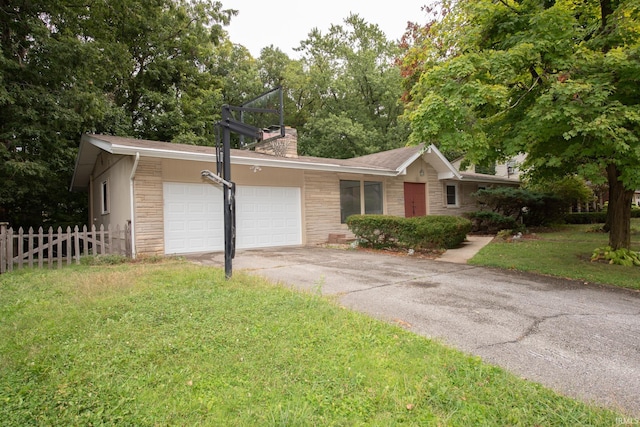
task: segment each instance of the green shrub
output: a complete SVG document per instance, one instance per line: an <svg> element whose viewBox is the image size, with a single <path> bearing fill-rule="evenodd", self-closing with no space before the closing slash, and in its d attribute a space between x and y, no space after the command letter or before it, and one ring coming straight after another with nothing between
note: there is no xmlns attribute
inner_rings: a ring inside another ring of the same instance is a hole
<svg viewBox="0 0 640 427"><path fill-rule="evenodd" d="M597 261L602 260L607 261L611 264L626 266L640 266L640 252L636 252L629 249L623 248L614 251L609 245L605 247L595 249L591 258L591 261Z"/></svg>
<svg viewBox="0 0 640 427"><path fill-rule="evenodd" d="M360 245L368 247L379 248L389 247L396 245L399 230L402 225L400 220L404 218L381 215L352 215L347 218L346 223L349 228L354 234L358 240Z"/></svg>
<svg viewBox="0 0 640 427"><path fill-rule="evenodd" d="M472 224L471 232L488 233L494 234L502 230L511 230L519 228L516 221L513 217L502 215L496 212L486 211L477 211L466 213L463 215L470 220Z"/></svg>
<svg viewBox="0 0 640 427"><path fill-rule="evenodd" d="M530 226L547 225L563 221L563 217L569 206L569 202L553 194L534 191L522 188L506 187L494 187L480 190L473 195L481 205L485 206L489 210L500 214L506 217L513 217L517 223L521 218L525 225Z"/></svg>
<svg viewBox="0 0 640 427"><path fill-rule="evenodd" d="M489 210L500 213L505 216L511 216L517 219L522 215L522 211L524 207L528 207L534 203L537 196L532 192L521 188L511 187L495 187L491 188L482 189L471 195L482 205L486 206Z"/></svg>
<svg viewBox="0 0 640 427"><path fill-rule="evenodd" d="M451 216L429 216L406 218L382 215L354 215L347 218L347 225L357 238L361 245L374 248L393 247L420 249L446 249L458 246L464 241L471 228L471 222L466 218Z"/></svg>
<svg viewBox="0 0 640 427"><path fill-rule="evenodd" d="M597 224L606 222L607 211L606 210L599 212L588 212L570 213L565 215L564 218L565 222L569 224ZM631 209L631 218L640 218L640 209Z"/></svg>
<svg viewBox="0 0 640 427"><path fill-rule="evenodd" d="M605 223L607 214L606 212L583 212L579 213L574 213L566 214L564 217L565 222L569 224L592 224Z"/></svg>
<svg viewBox="0 0 640 427"><path fill-rule="evenodd" d="M496 235L497 238L504 241L507 241L512 238L514 234L512 229L504 229L502 230L500 230Z"/></svg>
<svg viewBox="0 0 640 427"><path fill-rule="evenodd" d="M528 226L538 226L562 223L565 215L569 207L566 200L564 200L553 194L543 193L544 194L537 193L535 200L524 209L523 218L524 224Z"/></svg>
<svg viewBox="0 0 640 427"><path fill-rule="evenodd" d="M415 236L412 247L416 249L447 249L454 248L463 243L467 235L471 230L471 223L468 219L457 216L425 216L421 217L408 218L408 222L415 227L414 233L403 237L405 241L408 241L410 236Z"/></svg>

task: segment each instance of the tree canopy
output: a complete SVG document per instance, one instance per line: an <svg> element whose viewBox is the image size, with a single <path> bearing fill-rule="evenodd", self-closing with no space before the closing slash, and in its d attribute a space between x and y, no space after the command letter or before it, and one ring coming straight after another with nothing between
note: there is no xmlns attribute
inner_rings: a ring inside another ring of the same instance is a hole
<svg viewBox="0 0 640 427"><path fill-rule="evenodd" d="M0 135L0 219L24 226L77 221L85 208L84 198L68 192L80 135L86 132L97 132L166 140L171 140L188 134L204 140L211 131L211 116L219 115L220 85L212 74L204 72L214 59L213 47L225 37L222 27L235 12L223 9L220 2L176 0L117 0L106 2L92 2L43 0L39 2L22 1L0 3Z"/></svg>
<svg viewBox="0 0 640 427"><path fill-rule="evenodd" d="M399 102L401 78L393 63L398 48L375 26L354 15L347 18L343 25L334 25L325 36L314 28L300 45L301 59L291 59L275 46L264 47L259 58L253 58L246 48L230 41L224 28L238 11L224 9L220 1L188 0L118 0L95 2L41 0L37 2L22 0L0 4L0 220L21 226L75 223L86 219L86 196L68 192L80 135L90 132L211 146L214 142L222 104L238 105L277 85L285 88L285 125L298 128L303 153L331 157L347 157L378 151L403 144L408 134L408 124L400 119L404 106Z"/></svg>
<svg viewBox="0 0 640 427"><path fill-rule="evenodd" d="M610 190L609 203L610 245L615 248L630 246L630 208L633 191L640 186L640 108L640 6L636 0L588 0L579 2L571 0L460 0L440 3L446 14L442 20L430 23L414 33L413 41L404 54L403 71L408 91L406 97L412 129L412 141L435 142L445 149L462 149L473 163L481 164L510 158L518 153L526 153L528 170L532 178L562 177L576 173L594 182L608 181Z"/></svg>
<svg viewBox="0 0 640 427"><path fill-rule="evenodd" d="M309 111L300 139L300 147L303 153L323 157L347 158L405 145L408 134L408 123L401 118L404 108L400 101L402 91L399 70L394 63L399 50L396 43L389 41L377 25L368 24L357 15L351 15L344 20L344 25L332 25L326 35L314 28L298 49L303 55L303 67L307 73L307 83L311 89L306 105Z"/></svg>

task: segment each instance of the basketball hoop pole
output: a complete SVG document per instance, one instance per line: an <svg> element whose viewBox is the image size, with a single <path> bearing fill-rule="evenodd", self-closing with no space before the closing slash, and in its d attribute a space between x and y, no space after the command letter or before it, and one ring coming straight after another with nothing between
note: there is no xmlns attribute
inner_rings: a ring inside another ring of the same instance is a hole
<svg viewBox="0 0 640 427"><path fill-rule="evenodd" d="M222 150L220 150L219 138L216 147L217 176L208 171L202 171L202 176L223 186L224 229L225 245L225 279L230 279L232 275L232 260L235 256L236 224L235 199L236 184L231 181L231 162L230 158L231 142L231 132L257 140L262 142L264 135L261 129L246 123L242 120L238 121L233 119L232 111L276 114L280 116L281 137L284 137L283 114L282 102L283 97L281 88L276 88L239 107L227 105L223 105L221 111L221 121L217 123L222 129ZM246 105L278 92L280 105L279 109L253 107Z"/></svg>
<svg viewBox="0 0 640 427"><path fill-rule="evenodd" d="M232 276L232 260L235 256L236 226L235 199L235 183L231 181L231 168L230 151L231 147L230 138L232 131L241 135L248 136L257 139L262 139L262 130L241 122L236 121L232 119L232 109L238 108L223 104L221 112L221 120L219 124L222 128L222 153L217 152L217 161L220 162L219 156L222 155L222 169L218 164L218 173L223 173L220 180L214 180L223 185L224 230L225 246L225 278L229 280Z"/></svg>
<svg viewBox="0 0 640 427"><path fill-rule="evenodd" d="M223 174L222 178L232 185L228 188L224 188L223 195L224 217L225 255L225 275L226 279L230 279L232 275L232 260L235 254L235 209L232 209L232 200L235 206L235 183L231 182L230 140L230 130L229 123L231 119L231 113L228 106L223 106L222 111L223 135Z"/></svg>

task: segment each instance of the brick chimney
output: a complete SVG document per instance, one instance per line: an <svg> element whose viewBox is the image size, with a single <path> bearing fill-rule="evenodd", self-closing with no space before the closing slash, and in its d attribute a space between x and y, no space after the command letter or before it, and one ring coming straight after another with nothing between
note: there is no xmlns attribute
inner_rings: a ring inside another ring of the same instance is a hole
<svg viewBox="0 0 640 427"><path fill-rule="evenodd" d="M277 157L298 158L297 145L297 130L290 127L285 127L285 135L284 137L265 142L261 142L255 146L255 152L272 155ZM279 129L269 132L264 130L264 139L270 138L270 132L275 136L280 133Z"/></svg>

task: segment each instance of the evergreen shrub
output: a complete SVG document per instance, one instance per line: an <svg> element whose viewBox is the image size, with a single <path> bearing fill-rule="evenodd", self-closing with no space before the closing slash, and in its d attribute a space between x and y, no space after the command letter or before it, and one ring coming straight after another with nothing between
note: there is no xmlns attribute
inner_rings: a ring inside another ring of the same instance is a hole
<svg viewBox="0 0 640 427"><path fill-rule="evenodd" d="M458 246L466 239L466 235L471 231L471 221L463 217L438 215L407 218L384 215L354 215L347 218L347 224L358 240L360 245L375 248L394 247L412 249L450 249Z"/></svg>
<svg viewBox="0 0 640 427"><path fill-rule="evenodd" d="M496 212L488 211L477 211L473 212L468 212L463 215L470 220L472 224L471 232L494 234L502 230L513 230L518 229L517 221L512 217L503 215Z"/></svg>

